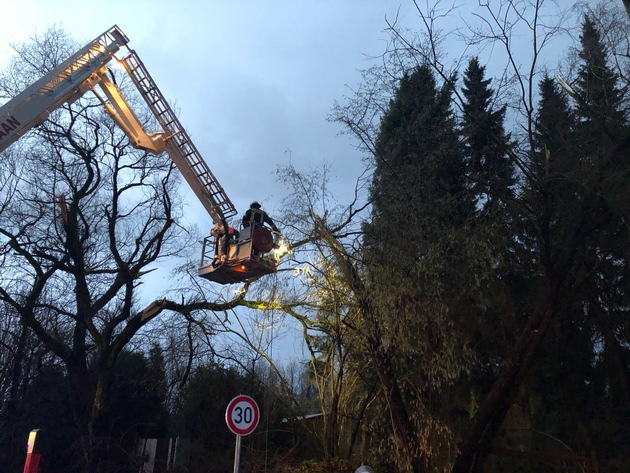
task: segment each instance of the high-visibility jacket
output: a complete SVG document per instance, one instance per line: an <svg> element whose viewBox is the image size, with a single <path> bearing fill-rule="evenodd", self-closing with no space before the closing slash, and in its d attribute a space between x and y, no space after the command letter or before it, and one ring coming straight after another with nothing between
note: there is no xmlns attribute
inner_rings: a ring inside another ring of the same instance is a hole
<svg viewBox="0 0 630 473"><path fill-rule="evenodd" d="M263 210L254 208L250 208L245 212L244 222L250 223L254 222L262 226L265 222L266 213Z"/></svg>
<svg viewBox="0 0 630 473"><path fill-rule="evenodd" d="M259 225L268 224L272 229L277 231L277 227L273 221L266 212L261 209L253 208L249 208L246 212L243 218L243 225L247 226L254 222Z"/></svg>

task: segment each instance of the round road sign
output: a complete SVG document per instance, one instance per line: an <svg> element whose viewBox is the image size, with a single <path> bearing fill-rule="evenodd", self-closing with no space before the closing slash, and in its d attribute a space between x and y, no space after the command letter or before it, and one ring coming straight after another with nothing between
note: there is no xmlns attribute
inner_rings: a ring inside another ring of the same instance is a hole
<svg viewBox="0 0 630 473"><path fill-rule="evenodd" d="M253 432L257 426L259 421L259 410L257 404L251 397L244 395L239 395L230 401L227 407L225 417L227 425L231 432L237 435L244 436Z"/></svg>

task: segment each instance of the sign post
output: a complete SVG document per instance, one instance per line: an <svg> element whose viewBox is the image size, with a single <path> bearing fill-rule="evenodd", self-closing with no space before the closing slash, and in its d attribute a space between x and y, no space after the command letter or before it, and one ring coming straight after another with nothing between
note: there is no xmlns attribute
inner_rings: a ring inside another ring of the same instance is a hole
<svg viewBox="0 0 630 473"><path fill-rule="evenodd" d="M38 473L40 470L41 452L40 443L40 438L43 434L43 429L35 429L30 432L27 445L27 453L23 471L25 473Z"/></svg>
<svg viewBox="0 0 630 473"><path fill-rule="evenodd" d="M258 424L259 420L259 410L257 404L251 397L244 395L239 395L232 399L227 407L225 417L227 426L236 436L234 468L234 473L239 473L240 456L241 436L248 435L254 431Z"/></svg>

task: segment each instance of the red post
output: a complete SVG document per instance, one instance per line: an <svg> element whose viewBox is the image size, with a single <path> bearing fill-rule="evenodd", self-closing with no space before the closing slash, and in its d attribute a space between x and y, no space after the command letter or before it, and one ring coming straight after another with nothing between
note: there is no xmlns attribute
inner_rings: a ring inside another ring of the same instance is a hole
<svg viewBox="0 0 630 473"><path fill-rule="evenodd" d="M38 437L41 433L43 429L35 429L30 432L28 438L26 459L25 461L23 473L38 473L40 464L41 457L41 453L38 445L37 444Z"/></svg>

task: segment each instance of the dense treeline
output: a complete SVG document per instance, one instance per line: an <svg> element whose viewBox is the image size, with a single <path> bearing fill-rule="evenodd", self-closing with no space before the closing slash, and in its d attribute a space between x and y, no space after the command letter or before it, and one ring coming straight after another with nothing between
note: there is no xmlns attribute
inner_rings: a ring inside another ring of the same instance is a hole
<svg viewBox="0 0 630 473"><path fill-rule="evenodd" d="M614 8L582 15L574 76L565 91L549 74L522 73L516 66L508 82L519 84L522 94L514 103L508 93L499 94L477 56L470 59L462 71L445 71L442 58L434 54L440 42L427 34L424 46L408 39L393 24L392 66L357 93L352 105L338 108L337 116L372 154L373 176L369 186L370 214L363 224L361 246L335 246L331 226L320 222L320 231L327 236L348 294L346 345L352 357L368 359L367 364L345 366L349 372L359 368L364 387L353 392L372 406L363 419L369 462L380 471L560 471L578 469L589 471L618 471L629 468L627 443L630 346L628 336L628 168L629 144L627 54L611 55L610 42ZM377 123L364 121L378 86L388 81L394 66L403 74ZM517 52L508 40L511 17L493 39L505 43L509 55ZM539 34L535 20L544 10L530 6L532 34ZM511 10L526 14L514 2L503 2L507 19ZM627 18L616 32L627 40ZM527 91L537 77L538 93ZM507 108L515 112L508 121Z"/></svg>
<svg viewBox="0 0 630 473"><path fill-rule="evenodd" d="M626 471L630 469L630 329L629 325L630 163L628 20L620 4L581 5L575 47L565 49L566 79L556 78L552 64L538 64L545 42L573 25L537 22L549 17L548 2L504 2L484 6L489 31L472 31L468 45L490 41L505 46L508 67L492 78L481 50L447 71L434 21L442 12L417 10L427 35L411 38L396 24L388 25L393 41L380 66L369 70L355 95L334 109L332 118L345 126L367 153L368 177L357 182L357 198L347 206L336 205L327 190L327 170L302 174L291 167L279 170L279 177L290 190L279 222L293 249L276 276L244 285L237 294L213 293L193 282L180 290L181 300L156 300L158 308L175 312L168 324L145 320L137 305L139 283L152 263L177 254L189 243L179 224L181 202L174 198L176 179L168 159L132 150L91 100L85 99L53 116L26 139L3 154L1 225L4 276L1 281L0 463L19 470L26 434L33 426L46 429L53 450L48 471L138 471L137 440L148 437L182 437L190 440L184 471L224 471L232 467L233 437L224 426L225 404L243 391L257 398L263 414L259 430L245 441L244 471L351 471L364 462L379 472ZM219 350L218 334L231 331L230 320L247 332L246 317L261 327L281 315L301 324L310 358L302 367L276 367L270 358L271 342L252 332L237 335L247 344ZM64 35L54 29L47 41L20 49L23 65L0 77L0 91L8 98L36 73L26 65L56 63L58 51L73 51ZM531 69L521 67L512 38L520 24L533 35ZM65 194L67 219L59 219L59 193ZM125 198L120 196L141 184L148 193ZM52 39L66 48L46 50Z"/></svg>
<svg viewBox="0 0 630 473"><path fill-rule="evenodd" d="M0 445L4 471L21 471L24 465L26 440L32 428L40 428L38 450L42 455L42 472L83 471L138 471L151 453L141 454L146 439L175 439L186 447L177 451L177 471L228 471L233 468L235 436L227 429L224 418L227 402L235 396L246 392L257 400L263 417L258 430L243 441L243 466L254 470L273 466L287 458L307 458L294 452L300 433L291 425L277 421L296 417L282 396L272 396L279 389L265 373L246 373L218 362L209 362L196 368L175 399L169 399L167 385L169 381L161 348L154 346L148 353L124 351L118 359L102 423L107 429L99 432L92 456L94 464L86 467L81 460L85 440L73 415L73 393L69 386L68 375L59 363L43 360L23 382L20 395L11 406L3 406ZM154 471L164 471L168 456L159 451ZM275 454L266 456L267 449ZM276 425L270 423L270 419L276 419Z"/></svg>

